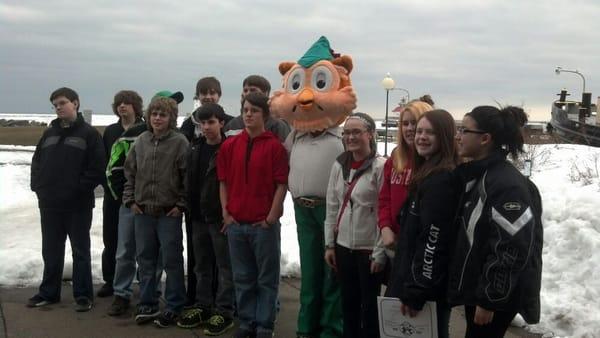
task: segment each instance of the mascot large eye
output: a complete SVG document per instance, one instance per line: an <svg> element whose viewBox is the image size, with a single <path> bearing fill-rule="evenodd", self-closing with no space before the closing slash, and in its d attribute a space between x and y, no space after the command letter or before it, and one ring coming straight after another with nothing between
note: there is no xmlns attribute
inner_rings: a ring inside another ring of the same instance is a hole
<svg viewBox="0 0 600 338"><path fill-rule="evenodd" d="M312 87L319 91L328 91L331 86L333 81L332 76L330 69L325 66L318 66L313 70L312 74L311 83Z"/></svg>
<svg viewBox="0 0 600 338"><path fill-rule="evenodd" d="M305 70L301 68L297 68L289 75L286 86L287 90L287 91L293 94L297 93L304 88L305 74Z"/></svg>

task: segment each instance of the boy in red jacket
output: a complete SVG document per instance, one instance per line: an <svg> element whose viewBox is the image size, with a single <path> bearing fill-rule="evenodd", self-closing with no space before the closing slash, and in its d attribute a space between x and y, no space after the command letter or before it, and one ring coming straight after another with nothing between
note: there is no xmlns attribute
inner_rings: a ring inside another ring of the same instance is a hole
<svg viewBox="0 0 600 338"><path fill-rule="evenodd" d="M288 165L287 152L276 136L265 128L265 122L269 115L268 98L261 93L250 93L243 100L242 114L245 127L241 133L226 140L221 147L217 160L218 178L220 182L220 196L223 213L224 231L227 233L236 295L238 315L240 326L234 337L246 337L256 332L256 338L272 337L275 319L280 267L280 225L279 220L283 211L283 203L287 189Z"/></svg>

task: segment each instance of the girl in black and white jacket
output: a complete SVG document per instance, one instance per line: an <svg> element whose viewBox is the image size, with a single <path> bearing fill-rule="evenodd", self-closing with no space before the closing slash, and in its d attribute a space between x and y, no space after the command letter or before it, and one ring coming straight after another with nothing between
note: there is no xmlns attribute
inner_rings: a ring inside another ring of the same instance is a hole
<svg viewBox="0 0 600 338"><path fill-rule="evenodd" d="M539 322L540 305L539 295L541 280L541 252L542 248L541 201L537 188L510 163L505 158L510 153L514 159L523 151L523 139L521 128L528 120L522 108L508 107L501 110L491 106L478 106L465 116L457 136L459 156L472 160L456 168L456 174L462 183L462 198L454 257L450 267L448 296L452 305L465 305L467 326L466 337L502 337L516 313L520 313L529 324Z"/></svg>

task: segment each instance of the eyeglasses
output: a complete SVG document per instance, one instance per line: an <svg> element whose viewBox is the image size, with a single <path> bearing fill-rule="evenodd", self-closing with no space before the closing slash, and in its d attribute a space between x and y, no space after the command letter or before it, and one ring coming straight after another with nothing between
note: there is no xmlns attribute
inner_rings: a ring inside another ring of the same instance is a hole
<svg viewBox="0 0 600 338"><path fill-rule="evenodd" d="M342 135L344 137L348 137L352 136L355 137L359 137L364 133L368 131L366 130L357 129L354 129L350 130L343 130Z"/></svg>
<svg viewBox="0 0 600 338"><path fill-rule="evenodd" d="M55 108L61 107L67 104L72 101L65 100L61 100L61 101L54 102L52 103L52 107Z"/></svg>
<svg viewBox="0 0 600 338"><path fill-rule="evenodd" d="M457 133L461 135L469 133L478 134L486 134L487 132L479 130L469 129L468 129L464 127L457 127Z"/></svg>

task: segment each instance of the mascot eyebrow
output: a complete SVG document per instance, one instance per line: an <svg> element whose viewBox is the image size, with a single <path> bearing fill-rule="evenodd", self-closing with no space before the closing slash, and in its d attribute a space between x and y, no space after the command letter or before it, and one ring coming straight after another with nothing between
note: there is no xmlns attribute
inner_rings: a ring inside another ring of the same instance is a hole
<svg viewBox="0 0 600 338"><path fill-rule="evenodd" d="M282 62L279 66L279 72L283 75L282 88L274 93L270 101L272 114L285 120L298 131L305 132L316 132L340 125L356 107L357 99L351 84L350 75L353 68L352 58L347 55L334 54L327 39L322 35L297 62Z"/></svg>

